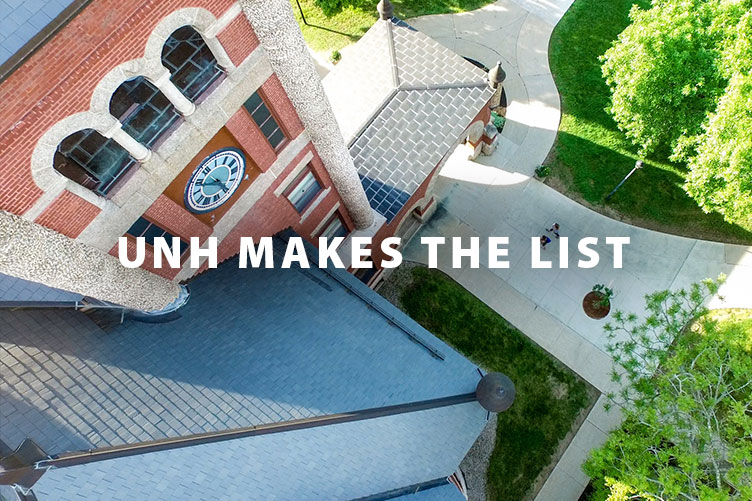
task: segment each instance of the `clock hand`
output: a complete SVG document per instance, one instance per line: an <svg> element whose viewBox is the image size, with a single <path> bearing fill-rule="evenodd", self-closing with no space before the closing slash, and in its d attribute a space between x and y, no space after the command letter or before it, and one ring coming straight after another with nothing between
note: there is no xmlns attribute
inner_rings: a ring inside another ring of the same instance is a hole
<svg viewBox="0 0 752 501"><path fill-rule="evenodd" d="M213 180L222 187L224 191L228 191L229 189L224 183L213 177L212 178Z"/></svg>

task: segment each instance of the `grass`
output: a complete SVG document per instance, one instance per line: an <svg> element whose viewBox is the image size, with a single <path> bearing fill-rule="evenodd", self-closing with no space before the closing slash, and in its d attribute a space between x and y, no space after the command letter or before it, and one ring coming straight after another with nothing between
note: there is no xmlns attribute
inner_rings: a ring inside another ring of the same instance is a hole
<svg viewBox="0 0 752 501"><path fill-rule="evenodd" d="M634 166L638 151L618 128L605 109L608 105L610 93L601 73L599 58L629 23L628 12L633 3L647 8L650 0L577 0L553 31L549 51L551 68L562 99L562 119L556 144L547 162L552 172L545 182L568 196L612 217L651 229L698 238L738 243L752 243L752 218L746 228L725 222L720 214L705 214L682 189L685 167L669 162L665 153L646 159L644 168L633 175L608 203L604 198Z"/></svg>
<svg viewBox="0 0 752 501"><path fill-rule="evenodd" d="M291 1L294 12L306 40L311 48L317 52L330 53L358 40L374 23L377 19L376 5L378 1L355 0L347 7L338 12L328 15L324 13L315 0L299 0L308 25L302 23L300 12L295 1ZM423 15L463 12L476 9L493 2L490 0L393 0L395 15L403 20Z"/></svg>
<svg viewBox="0 0 752 501"><path fill-rule="evenodd" d="M566 368L556 361L490 308L440 271L417 267L412 270L412 282L404 288L400 297L402 306L411 317L485 370L504 372L515 382L517 394L515 402L509 410L499 415L496 444L490 460L488 475L488 499L503 500L523 500L531 489L541 471L548 466L561 440L568 434L578 416L595 399L595 391Z"/></svg>

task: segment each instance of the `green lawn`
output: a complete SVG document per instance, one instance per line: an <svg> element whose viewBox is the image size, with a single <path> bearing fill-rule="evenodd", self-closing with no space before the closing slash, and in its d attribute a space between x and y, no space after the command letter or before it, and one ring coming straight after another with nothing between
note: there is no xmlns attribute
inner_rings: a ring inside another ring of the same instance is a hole
<svg viewBox="0 0 752 501"><path fill-rule="evenodd" d="M355 0L346 8L336 13L326 16L315 0L298 0L308 25L303 24L297 4L292 0L291 3L306 40L311 48L315 51L328 54L358 40L373 24L377 20L376 1ZM393 0L395 16L404 19L423 15L462 12L476 9L493 2L490 0Z"/></svg>
<svg viewBox="0 0 752 501"><path fill-rule="evenodd" d="M608 203L604 198L632 168L636 159L636 149L620 131L605 109L609 101L609 90L602 77L599 58L628 24L628 12L634 2L645 8L650 0L577 0L554 30L550 45L550 65L562 99L563 116L556 145L547 162L551 167L551 174L546 182L568 196L610 216L644 227L692 237L739 243L752 243L752 219L746 229L724 222L720 214L704 214L682 189L684 166L669 163L665 154L646 159L644 170L636 172Z"/></svg>
<svg viewBox="0 0 752 501"><path fill-rule="evenodd" d="M560 441L567 435L580 412L595 399L595 391L566 368L553 359L495 312L458 284L439 271L419 267L412 269L412 281L401 291L401 305L412 318L486 370L504 372L515 382L517 394L516 400L511 409L499 415L497 439L490 463L488 475L488 499L501 500L522 500L529 491L541 471L549 464Z"/></svg>

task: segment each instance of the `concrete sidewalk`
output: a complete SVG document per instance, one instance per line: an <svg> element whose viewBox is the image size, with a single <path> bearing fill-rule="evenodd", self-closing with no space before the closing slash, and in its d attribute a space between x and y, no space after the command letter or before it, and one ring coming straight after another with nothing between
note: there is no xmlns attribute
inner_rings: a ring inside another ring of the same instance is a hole
<svg viewBox="0 0 752 501"><path fill-rule="evenodd" d="M588 318L581 309L582 298L596 284L605 284L616 291L611 308L640 314L644 312L644 295L660 289L676 289L706 278L726 274L728 279L721 292L726 302L714 297L709 307L752 308L752 248L685 238L642 229L603 216L575 202L532 178L535 168L543 162L554 143L561 115L559 97L548 64L548 42L554 27L573 0L502 0L473 12L412 18L409 23L464 56L479 60L489 67L500 60L507 74L505 85L508 102L507 121L496 153L472 163L455 154L441 172L436 191L443 205L431 222L419 232L405 251L405 259L426 263L426 254L420 236L480 237L482 245L488 236L509 236L509 269L487 269L485 245L481 249L481 269L470 269L466 261L461 269L452 269L450 246L439 251L438 266L540 345L604 393L614 388L609 377L613 364L605 351L606 341L602 322ZM576 500L589 480L579 469L589 450L603 443L607 432L620 424L619 412L603 413L601 397L538 495L537 500ZM541 255L554 262L552 269L530 269L531 237L539 236L556 221L561 225L561 236L569 238L570 268L558 269L559 241L554 239ZM577 241L584 236L598 237L601 262L593 269L577 269ZM624 249L624 269L613 269L611 249L603 244L606 236L629 236L632 244Z"/></svg>

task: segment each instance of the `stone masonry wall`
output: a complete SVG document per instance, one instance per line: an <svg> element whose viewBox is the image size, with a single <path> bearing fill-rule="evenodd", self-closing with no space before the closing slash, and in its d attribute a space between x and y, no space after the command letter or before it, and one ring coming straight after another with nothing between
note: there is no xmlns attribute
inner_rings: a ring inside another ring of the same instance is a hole
<svg viewBox="0 0 752 501"><path fill-rule="evenodd" d="M139 1L99 0L90 4L17 70L0 84L0 102L4 103L0 110L0 174L4 181L0 186L0 208L20 215L31 207L42 192L34 183L29 166L32 152L39 137L51 126L64 117L88 109L92 91L98 82L114 67L126 61L144 56L144 44L154 28L162 18L183 7L203 7L218 17L233 4L233 0L153 0ZM86 221L84 212L74 226ZM72 233L72 228L62 228L65 232Z"/></svg>

